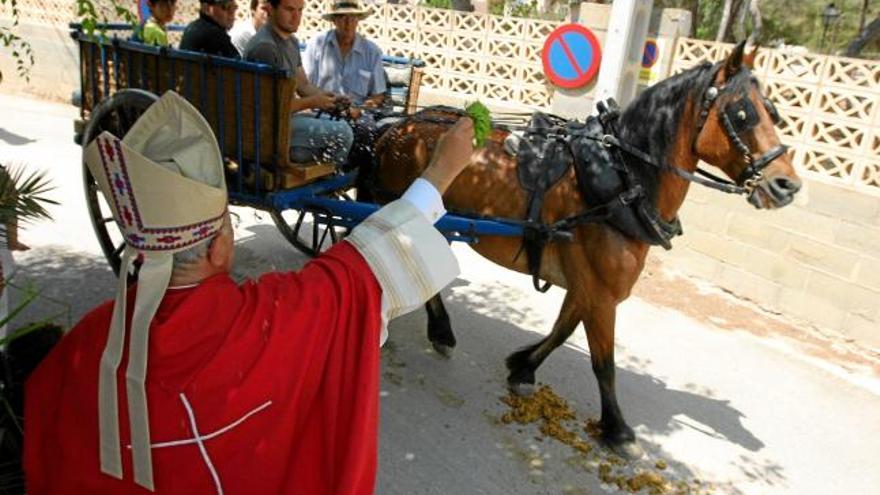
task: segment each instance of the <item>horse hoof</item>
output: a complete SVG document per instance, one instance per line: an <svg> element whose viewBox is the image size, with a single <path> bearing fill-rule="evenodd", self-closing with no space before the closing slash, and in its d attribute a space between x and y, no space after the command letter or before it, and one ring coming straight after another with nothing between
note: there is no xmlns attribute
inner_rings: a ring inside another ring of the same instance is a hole
<svg viewBox="0 0 880 495"><path fill-rule="evenodd" d="M509 390L515 395L521 397L529 397L533 395L535 390L534 384L528 383L509 383L508 386Z"/></svg>
<svg viewBox="0 0 880 495"><path fill-rule="evenodd" d="M443 357L447 358L451 358L453 353L454 347L448 345L432 342L432 346L435 351L436 352Z"/></svg>
<svg viewBox="0 0 880 495"><path fill-rule="evenodd" d="M646 454L637 441L633 440L621 443L609 445L610 449L618 456L626 460L632 461L640 459Z"/></svg>

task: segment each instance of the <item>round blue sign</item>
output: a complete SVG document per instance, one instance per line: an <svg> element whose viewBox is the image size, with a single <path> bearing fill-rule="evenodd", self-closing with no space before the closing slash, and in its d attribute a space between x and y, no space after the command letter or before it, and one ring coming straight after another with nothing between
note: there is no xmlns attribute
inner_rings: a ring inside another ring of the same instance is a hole
<svg viewBox="0 0 880 495"><path fill-rule="evenodd" d="M655 40L647 40L645 43L641 65L644 68L651 68L656 62L658 58L658 53L659 51L658 46Z"/></svg>
<svg viewBox="0 0 880 495"><path fill-rule="evenodd" d="M598 72L601 62L601 53L598 41L593 33L583 26L578 24L568 24L559 27L550 34L545 42L542 52L542 59L545 76L556 85L565 88L574 88L581 87L591 82Z"/></svg>

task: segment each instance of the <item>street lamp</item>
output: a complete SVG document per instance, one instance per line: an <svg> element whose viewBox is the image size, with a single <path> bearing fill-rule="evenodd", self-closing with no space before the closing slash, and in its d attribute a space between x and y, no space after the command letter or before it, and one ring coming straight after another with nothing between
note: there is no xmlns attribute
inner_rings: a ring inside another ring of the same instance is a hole
<svg viewBox="0 0 880 495"><path fill-rule="evenodd" d="M830 3L823 9L822 14L823 31L820 46L820 51L824 50L827 31L829 27L833 25L839 18L842 14L841 10L836 7L834 3Z"/></svg>

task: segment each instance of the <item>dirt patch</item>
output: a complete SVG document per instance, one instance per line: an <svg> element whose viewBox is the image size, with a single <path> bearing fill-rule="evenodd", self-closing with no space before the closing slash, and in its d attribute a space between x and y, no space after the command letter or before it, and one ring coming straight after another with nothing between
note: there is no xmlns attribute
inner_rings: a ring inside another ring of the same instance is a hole
<svg viewBox="0 0 880 495"><path fill-rule="evenodd" d="M798 349L811 356L835 363L849 370L859 369L880 378L880 353L861 347L852 340L818 328L789 316L778 314L761 307L759 303L716 287L709 287L704 281L674 273L665 268L658 258L649 255L644 272L633 290L633 295L653 304L673 308L700 322L725 330L745 331L760 337L776 337L784 339Z"/></svg>

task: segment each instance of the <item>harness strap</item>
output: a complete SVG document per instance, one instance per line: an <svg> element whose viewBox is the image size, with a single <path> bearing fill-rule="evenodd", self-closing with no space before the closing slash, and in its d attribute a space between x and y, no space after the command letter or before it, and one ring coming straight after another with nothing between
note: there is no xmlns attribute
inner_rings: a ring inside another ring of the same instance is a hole
<svg viewBox="0 0 880 495"><path fill-rule="evenodd" d="M693 182L721 191L734 194L744 194L747 192L746 188L738 186L733 183L698 168L698 174L713 178L708 180L693 173L674 167L664 164L659 163L646 153L624 142L619 141L616 136L607 134L599 138L592 136L584 136L592 139L596 139L600 141L606 146L614 146L637 158L658 168L675 174L689 181Z"/></svg>
<svg viewBox="0 0 880 495"><path fill-rule="evenodd" d="M540 282L539 275L542 258L543 249L549 237L533 226L541 225L540 218L543 207L545 189L538 188L530 193L528 202L526 218L527 222L525 225L523 233L524 243L527 259L527 264L532 275L534 288L538 291L544 293L553 285L548 282L543 285Z"/></svg>
<svg viewBox="0 0 880 495"><path fill-rule="evenodd" d="M752 161L750 165L744 169L737 179L737 183L743 183L750 178L756 176L774 160L787 152L788 146L780 144L765 153L756 160Z"/></svg>

